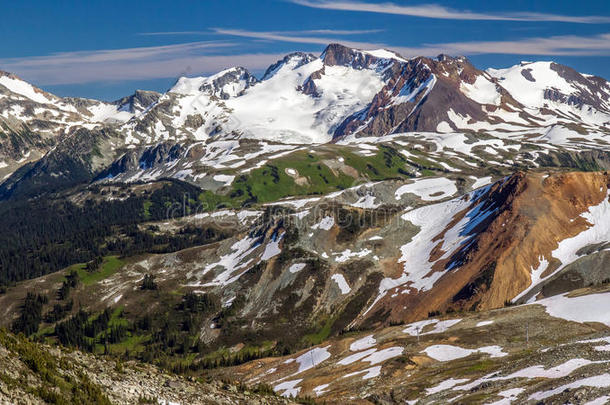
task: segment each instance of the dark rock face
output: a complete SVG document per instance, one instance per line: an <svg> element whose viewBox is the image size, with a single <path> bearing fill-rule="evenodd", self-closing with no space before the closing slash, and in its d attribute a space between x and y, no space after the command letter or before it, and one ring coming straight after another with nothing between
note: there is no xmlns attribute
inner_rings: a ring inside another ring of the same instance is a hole
<svg viewBox="0 0 610 405"><path fill-rule="evenodd" d="M563 94L555 89L547 89L544 94L544 98L550 100L580 107L586 105L591 106L601 111L610 112L602 103L610 101L610 94L608 84L604 79L594 76L586 77L570 67L551 62L550 68L565 80L579 88L576 93L568 95Z"/></svg>
<svg viewBox="0 0 610 405"><path fill-rule="evenodd" d="M183 155L185 149L182 145L178 144L162 143L152 148L144 150L139 160L139 164L141 168L149 168L159 164L170 162L179 158Z"/></svg>
<svg viewBox="0 0 610 405"><path fill-rule="evenodd" d="M93 180L96 168L93 162L96 158L101 158L99 147L110 138L116 134L108 130L90 130L82 128L61 141L55 148L38 161L23 166L9 177L5 182L0 185L0 199L35 197L45 193L49 193L64 189Z"/></svg>
<svg viewBox="0 0 610 405"><path fill-rule="evenodd" d="M130 150L116 160L105 170L96 177L95 180L101 180L114 177L120 174L140 169L144 170L176 160L182 157L185 153L186 149L183 145L175 143L161 143L155 146L143 149L135 150Z"/></svg>
<svg viewBox="0 0 610 405"><path fill-rule="evenodd" d="M315 84L315 80L319 79L323 76L324 72L324 67L322 69L311 74L304 83L301 89L301 91L305 94L316 97L320 96L318 90Z"/></svg>
<svg viewBox="0 0 610 405"><path fill-rule="evenodd" d="M527 80L531 82L535 82L535 80L531 73L532 69L525 69L521 71L521 75Z"/></svg>
<svg viewBox="0 0 610 405"><path fill-rule="evenodd" d="M159 100L161 94L153 91L136 90L134 94L123 98L114 102L114 104L118 105L120 110L127 111L134 113L143 112Z"/></svg>
<svg viewBox="0 0 610 405"><path fill-rule="evenodd" d="M216 96L222 99L227 99L235 95L225 92L224 87L226 84L237 83L241 81L245 81L245 89L257 83L257 80L247 69L240 67L232 69L228 70L225 74L215 79L211 84L207 83L201 86L199 90Z"/></svg>
<svg viewBox="0 0 610 405"><path fill-rule="evenodd" d="M337 138L357 132L363 136L378 136L390 133L413 131L435 131L438 124L443 121L449 122L447 112L450 107L455 113L477 120L484 120L487 116L479 104L464 95L460 90L460 82L475 83L477 76L485 74L472 66L466 58L460 57L453 58L440 54L436 60L421 57L412 59L405 63L395 64L388 70L391 74L388 84L377 94L367 108L349 117L337 128L333 137ZM399 96L405 97L398 102L393 101Z"/></svg>
<svg viewBox="0 0 610 405"><path fill-rule="evenodd" d="M322 54L322 58L325 65L332 66L348 66L357 69L362 69L368 67L380 59L373 56L345 46L336 43L334 44L330 44Z"/></svg>

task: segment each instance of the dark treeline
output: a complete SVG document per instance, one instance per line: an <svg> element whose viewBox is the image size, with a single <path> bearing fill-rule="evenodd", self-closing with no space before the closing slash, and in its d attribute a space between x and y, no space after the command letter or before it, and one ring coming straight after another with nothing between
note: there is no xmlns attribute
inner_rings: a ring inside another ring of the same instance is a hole
<svg viewBox="0 0 610 405"><path fill-rule="evenodd" d="M42 320L42 306L48 302L48 298L45 296L28 292L25 298L24 303L21 308L20 316L14 321L11 328L14 333L23 333L26 335L30 335L37 332L39 326Z"/></svg>
<svg viewBox="0 0 610 405"><path fill-rule="evenodd" d="M0 248L0 285L7 285L21 280L33 278L64 268L74 263L91 262L95 266L95 259L110 254L133 254L151 251L158 252L173 251L220 238L221 232L209 229L188 229L176 235L156 235L152 232L139 230L136 224L150 220L164 220L172 204L193 204L193 210L197 202L184 196L196 197L200 190L190 184L174 181L166 181L161 186L127 198L111 200L106 198L90 199L80 205L73 203L67 198L6 201L0 202ZM188 214L190 206L185 205L185 210L172 215ZM92 187L93 192L100 192L99 187Z"/></svg>

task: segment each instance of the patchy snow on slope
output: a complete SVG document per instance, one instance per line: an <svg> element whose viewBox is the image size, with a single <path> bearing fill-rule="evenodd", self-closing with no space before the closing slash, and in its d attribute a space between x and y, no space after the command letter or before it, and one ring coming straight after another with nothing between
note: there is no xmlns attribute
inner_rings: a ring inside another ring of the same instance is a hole
<svg viewBox="0 0 610 405"><path fill-rule="evenodd" d="M442 133L449 133L453 132L453 128L451 128L450 124L449 124L445 121L443 121L439 123L436 128L436 131Z"/></svg>
<svg viewBox="0 0 610 405"><path fill-rule="evenodd" d="M557 366L546 369L541 365L529 367L515 372L503 378L504 379L508 379L521 377L526 378L559 378L564 377L570 374L574 371L582 367L593 363L592 361L585 359L578 358L574 359L571 359Z"/></svg>
<svg viewBox="0 0 610 405"><path fill-rule="evenodd" d="M401 218L421 228L409 243L400 248L402 255L398 262L404 262L404 268L407 275L407 280L412 282L411 287L424 291L430 289L444 272L438 271L430 275L433 266L437 261L449 258L457 249L471 237L470 233L479 223L493 213L493 206L483 211L483 204L471 205L473 201L480 195L488 191L488 187L470 193L463 197L454 199L443 203L427 206L407 212ZM433 262L430 260L433 251L439 244L444 255ZM470 209L457 224L447 230L448 225L452 223L456 215L469 208ZM435 237L444 232L444 237L440 241ZM451 263L447 269L452 268Z"/></svg>
<svg viewBox="0 0 610 405"><path fill-rule="evenodd" d="M376 352L378 350L375 348L371 348L355 353L345 357L337 362L337 364L342 365L347 365L351 364L368 356Z"/></svg>
<svg viewBox="0 0 610 405"><path fill-rule="evenodd" d="M395 105L410 102L414 102L419 94L423 92L425 93L420 98L420 102L432 89L436 83L436 76L432 73L425 81L418 85L414 86L412 82L408 82L404 84L399 93L392 101L392 104ZM412 110L413 112L417 108L417 104Z"/></svg>
<svg viewBox="0 0 610 405"><path fill-rule="evenodd" d="M403 333L406 333L412 336L443 333L452 326L460 322L462 319L453 319L440 321L436 319L429 319L410 323L403 331ZM427 325L435 325L432 329L426 332L422 332Z"/></svg>
<svg viewBox="0 0 610 405"><path fill-rule="evenodd" d="M504 352L501 347L496 345L491 345L493 346L488 346L482 347L477 349L478 352L489 354L491 358L498 357L503 357L508 355Z"/></svg>
<svg viewBox="0 0 610 405"><path fill-rule="evenodd" d="M578 251L582 248L590 245L602 243L610 241L610 204L609 200L610 194L610 189L607 195L601 203L595 206L589 207L589 210L580 215L590 224L589 228L574 237L562 240L559 244L558 248L552 252L552 256L560 260L562 264L554 273L579 258Z"/></svg>
<svg viewBox="0 0 610 405"><path fill-rule="evenodd" d="M483 177L481 178L477 178L473 176L469 177L475 180L475 181L472 186L473 191L474 190L487 185L491 183L492 181L492 177L490 176Z"/></svg>
<svg viewBox="0 0 610 405"><path fill-rule="evenodd" d="M297 273L302 270L306 267L306 264L304 263L294 263L296 264L292 264L289 268L289 272L295 274L293 273Z"/></svg>
<svg viewBox="0 0 610 405"><path fill-rule="evenodd" d="M284 233L279 235L275 235L268 243L262 256L261 255L261 260L268 260L272 258L281 253L281 249L279 247L279 243L283 237Z"/></svg>
<svg viewBox="0 0 610 405"><path fill-rule="evenodd" d="M376 366L354 372L344 375L343 378L347 378L364 373L366 374L361 378L364 380L370 379L376 377L380 375L381 367L382 366Z"/></svg>
<svg viewBox="0 0 610 405"><path fill-rule="evenodd" d="M247 237L235 243L231 247L231 253L221 256L219 261L208 265L204 269L200 274L197 274L198 277L202 277L210 271L217 268L223 268L226 270L216 276L212 282L202 284L198 282L187 284L190 286L211 286L228 285L235 281L247 270L241 271L252 262L252 259L245 259L260 246L256 239ZM195 275L191 272L188 277ZM237 275L233 274L238 271Z"/></svg>
<svg viewBox="0 0 610 405"><path fill-rule="evenodd" d="M277 385L273 388L275 392L279 392L284 391L280 395L284 397L295 397L299 394L301 387L296 387L303 379L294 379L296 380L285 381Z"/></svg>
<svg viewBox="0 0 610 405"><path fill-rule="evenodd" d="M376 351L365 357L360 361L364 362L368 362L373 365L380 363L392 358L399 356L403 353L404 349L401 347L390 347L377 351Z"/></svg>
<svg viewBox="0 0 610 405"><path fill-rule="evenodd" d="M350 351L358 351L367 349L372 347L376 345L376 339L372 336L374 335L368 335L351 343L350 347Z"/></svg>
<svg viewBox="0 0 610 405"><path fill-rule="evenodd" d="M91 122L118 122L122 123L126 122L133 117L133 114L127 111L119 111L117 106L113 104L99 103L89 107L87 109L93 116L88 120Z"/></svg>
<svg viewBox="0 0 610 405"><path fill-rule="evenodd" d="M610 400L610 396L604 395L603 396L596 398L583 404L584 405L607 405Z"/></svg>
<svg viewBox="0 0 610 405"><path fill-rule="evenodd" d="M474 349L467 349L451 345L439 344L430 346L423 350L428 356L438 361L444 362L466 357L476 352L488 354L492 357L503 357L507 355L507 353L503 352L501 346L487 346Z"/></svg>
<svg viewBox="0 0 610 405"><path fill-rule="evenodd" d="M475 350L467 349L451 345L438 344L440 345L431 345L422 351L427 354L426 355L438 361L444 362L466 357L476 352Z"/></svg>
<svg viewBox="0 0 610 405"><path fill-rule="evenodd" d="M598 322L610 326L610 311L607 309L610 308L610 292L594 294L569 298L566 294L555 296L537 301L536 304L543 305L550 316L576 322Z"/></svg>
<svg viewBox="0 0 610 405"><path fill-rule="evenodd" d="M489 320L487 321L482 321L478 322L475 326L477 327L481 327L493 324L494 322L493 320Z"/></svg>
<svg viewBox="0 0 610 405"><path fill-rule="evenodd" d="M450 379L446 380L431 388L426 389L426 393L427 395L431 395L451 388L457 385L465 382L469 380L467 379L460 379L448 378Z"/></svg>
<svg viewBox="0 0 610 405"><path fill-rule="evenodd" d="M224 186L228 186L231 185L236 176L232 175L227 175L219 174L213 176L214 181L224 183Z"/></svg>
<svg viewBox="0 0 610 405"><path fill-rule="evenodd" d="M503 398L488 405L509 405L513 403L516 399L519 394L525 391L525 388L512 388L500 392L497 394Z"/></svg>
<svg viewBox="0 0 610 405"><path fill-rule="evenodd" d="M412 183L401 186L395 192L395 199L400 200L402 196L407 193L415 194L424 201L434 201L442 199L455 194L457 190L455 182L446 178L426 178L424 179L417 179Z"/></svg>
<svg viewBox="0 0 610 405"><path fill-rule="evenodd" d="M314 387L312 391L317 395L315 396L319 396L326 392L326 391L330 384L324 384Z"/></svg>
<svg viewBox="0 0 610 405"><path fill-rule="evenodd" d="M448 258L459 245L469 237L463 231L469 224L469 215L473 215L472 221L478 221L478 213L474 207L464 218L447 233L442 241L434 240L453 220L454 216L470 207L471 202L478 194L486 191L485 187L466 196L441 203L426 206L406 212L400 218L420 228L419 232L414 236L410 242L400 248L402 254L398 262L404 264L404 272L399 278L383 278L380 283L378 295L365 314L392 289L401 286L406 285L419 291L425 291L431 289L435 283L445 272L439 271L430 274L433 266L437 261ZM441 242L445 254L433 262L429 261L432 253Z"/></svg>
<svg viewBox="0 0 610 405"><path fill-rule="evenodd" d="M367 256L373 252L369 249L366 248L362 250L357 252L352 252L351 249L346 249L346 250L339 253L335 253L333 254L337 256L335 259L336 262L341 263L346 262L352 258L357 257L357 258L361 258Z"/></svg>
<svg viewBox="0 0 610 405"><path fill-rule="evenodd" d="M318 223L312 226L311 229L315 229L313 230L320 229L325 230L327 231L331 229L335 223L335 221L334 217L330 216L326 216Z"/></svg>
<svg viewBox="0 0 610 405"><path fill-rule="evenodd" d="M298 371L294 374L298 374L310 369L328 359L331 355L328 351L329 345L322 348L315 348L307 352L296 358L296 362L298 363Z"/></svg>
<svg viewBox="0 0 610 405"><path fill-rule="evenodd" d="M38 103L47 104L53 103L53 101L48 98L43 94L35 89L32 85L24 81L4 75L0 74L0 84L10 90L11 92L16 93Z"/></svg>
<svg viewBox="0 0 610 405"><path fill-rule="evenodd" d="M529 396L528 400L533 400L540 401L568 390L584 387L606 388L610 387L610 373L605 373L600 375L580 379L547 391L538 392Z"/></svg>
<svg viewBox="0 0 610 405"><path fill-rule="evenodd" d="M473 84L465 83L463 80L460 84L460 89L464 95L481 104L486 104L499 105L501 100L501 95L497 89L495 84L482 75L478 76Z"/></svg>
<svg viewBox="0 0 610 405"><path fill-rule="evenodd" d="M350 204L351 206L359 208L368 209L372 209L377 208L382 204L380 203L376 204L375 202L376 198L374 195L368 194L366 195L361 197L354 203Z"/></svg>
<svg viewBox="0 0 610 405"><path fill-rule="evenodd" d="M453 390L459 390L464 391L470 390L482 384L497 381L509 380L519 378L535 379L536 378L546 378L551 379L562 378L569 375L574 371L582 367L592 364L608 363L605 361L592 361L585 359L578 358L574 359L571 359L559 365L547 369L542 365L538 365L525 368L512 373L506 376L492 376L496 373L485 376L466 384L454 387Z"/></svg>
<svg viewBox="0 0 610 405"><path fill-rule="evenodd" d="M341 291L342 295L348 294L351 290L350 286L349 285L342 274L336 273L331 276L331 279L335 281Z"/></svg>

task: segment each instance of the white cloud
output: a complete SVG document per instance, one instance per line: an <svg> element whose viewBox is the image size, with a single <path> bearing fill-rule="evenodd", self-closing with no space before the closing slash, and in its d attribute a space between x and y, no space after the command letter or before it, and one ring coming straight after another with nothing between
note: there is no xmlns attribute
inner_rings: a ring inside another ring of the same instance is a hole
<svg viewBox="0 0 610 405"><path fill-rule="evenodd" d="M319 29L315 30L284 31L270 31L270 33L279 34L289 34L294 35L309 34L318 35L316 34L327 35L355 35L375 33L383 32L385 30L379 29L349 30L323 29ZM191 36L196 35L209 35L212 33L218 33L218 29L211 31L174 31L146 32L140 33L137 35L148 36L168 36L187 35Z"/></svg>
<svg viewBox="0 0 610 405"><path fill-rule="evenodd" d="M606 33L592 36L578 36L574 35L562 36L525 38L517 40L497 41L476 41L437 43L428 43L412 47L393 46L382 43L360 42L327 37L323 38L300 35L290 35L286 32L259 32L225 29L216 29L217 33L221 34L274 41L297 43L319 44L340 43L346 46L362 49L370 49L387 48L395 51L405 56L434 56L442 53L454 55L495 54L504 54L566 56L591 56L610 55L610 33Z"/></svg>
<svg viewBox="0 0 610 405"><path fill-rule="evenodd" d="M41 85L56 85L110 81L141 80L213 73L229 67L242 66L254 70L263 69L285 55L277 53L254 53L228 54L227 48L234 46L234 43L217 41L219 42L196 42L163 46L117 49L111 50L82 51L58 53L44 56L0 59L0 69L14 73L31 82Z"/></svg>
<svg viewBox="0 0 610 405"><path fill-rule="evenodd" d="M312 0L288 0L293 3L307 7L323 9L377 13L401 15L427 18L461 20L485 20L508 21L536 21L559 22L593 24L610 23L610 17L602 16L570 16L553 14L524 12L510 13L480 13L463 10L456 10L433 4L425 4L409 6L405 5L399 5L392 3L371 3L352 1L346 1L324 0L320 1Z"/></svg>
<svg viewBox="0 0 610 405"><path fill-rule="evenodd" d="M393 49L406 56L421 55L430 56L442 53L454 55L499 54L534 55L563 56L597 56L610 55L610 33L606 33L589 37L572 35L564 36L542 37L503 41L480 41L458 42L435 44L426 44L416 47L397 47Z"/></svg>
<svg viewBox="0 0 610 405"><path fill-rule="evenodd" d="M294 35L290 32L260 31L250 31L235 29L227 29L217 28L213 30L218 34L242 37L283 42L327 45L330 43L339 42L346 46L363 49L379 48L384 46L382 44L376 43L355 41L333 38L313 36Z"/></svg>
<svg viewBox="0 0 610 405"><path fill-rule="evenodd" d="M90 51L63 52L44 56L0 59L0 69L14 73L31 82L41 85L71 84L110 81L142 80L214 73L229 67L242 66L252 70L262 70L283 57L285 53L267 52L256 53L252 52L236 53L235 48L244 44L226 41L203 41L160 46ZM382 43L361 42L345 40L335 31L320 30L283 32L259 32L231 29L215 29L214 33L256 40L321 45L338 42L350 47L365 49L389 48L405 56L433 56L443 53L454 55L495 54L586 56L610 55L610 33L588 36L564 36L542 37L503 41L478 41L423 44L412 47L393 46Z"/></svg>

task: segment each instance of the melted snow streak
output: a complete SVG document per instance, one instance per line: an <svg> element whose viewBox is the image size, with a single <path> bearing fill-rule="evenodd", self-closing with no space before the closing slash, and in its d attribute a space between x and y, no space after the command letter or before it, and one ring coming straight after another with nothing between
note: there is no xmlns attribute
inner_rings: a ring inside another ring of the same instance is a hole
<svg viewBox="0 0 610 405"><path fill-rule="evenodd" d="M189 274L188 277L195 276L200 279L209 272L216 269L225 269L220 274L216 275L214 279L210 282L204 283L196 282L187 284L190 286L204 286L202 287L228 285L237 280L247 270L247 266L254 260L251 255L260 245L260 238L251 238L247 237L235 243L231 247L231 253L221 256L219 261L208 265L199 274ZM275 242L270 242L268 246Z"/></svg>

